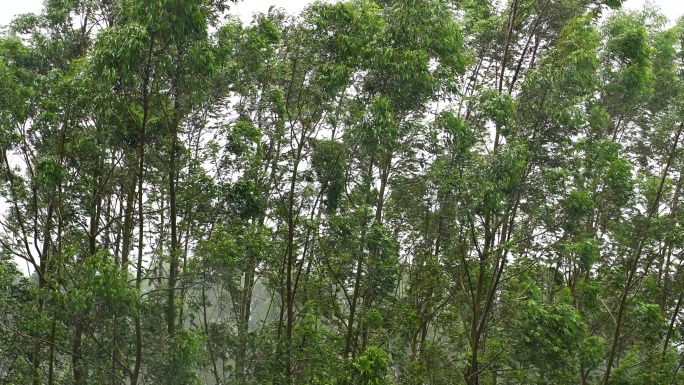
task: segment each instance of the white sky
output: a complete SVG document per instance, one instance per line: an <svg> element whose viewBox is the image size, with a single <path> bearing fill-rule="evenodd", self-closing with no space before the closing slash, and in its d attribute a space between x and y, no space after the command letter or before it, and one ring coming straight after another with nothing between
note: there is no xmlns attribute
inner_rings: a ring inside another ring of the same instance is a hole
<svg viewBox="0 0 684 385"><path fill-rule="evenodd" d="M279 7L284 8L291 13L297 13L303 9L311 0L245 0L233 7L233 11L239 14L244 21L249 21L253 12L264 12L268 9L270 5L275 4ZM42 7L42 0L0 0L0 26L7 25L15 15L30 12L39 13ZM652 3L656 4L672 22L684 14L684 1L680 0L652 0ZM629 0L625 3L627 8L640 9L646 0Z"/></svg>

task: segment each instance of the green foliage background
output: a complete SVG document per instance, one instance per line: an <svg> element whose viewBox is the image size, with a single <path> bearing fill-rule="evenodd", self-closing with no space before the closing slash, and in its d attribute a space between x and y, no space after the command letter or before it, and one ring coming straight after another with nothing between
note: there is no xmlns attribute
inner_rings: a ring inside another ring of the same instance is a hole
<svg viewBox="0 0 684 385"><path fill-rule="evenodd" d="M0 325L0 383L17 385L268 384L455 384L478 385L515 384L684 384L682 190L684 23L668 27L666 18L653 9L623 13L620 0L359 0L311 3L299 16L274 8L244 24L230 11L234 2L223 0L46 0L41 14L20 15L0 33Z"/></svg>

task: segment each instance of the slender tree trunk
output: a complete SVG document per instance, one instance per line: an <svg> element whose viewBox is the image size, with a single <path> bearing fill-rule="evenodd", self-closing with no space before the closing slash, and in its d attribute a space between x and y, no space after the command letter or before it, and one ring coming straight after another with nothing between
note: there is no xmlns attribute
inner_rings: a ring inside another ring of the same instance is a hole
<svg viewBox="0 0 684 385"><path fill-rule="evenodd" d="M83 384L83 369L80 362L82 357L81 346L82 348L82 337L84 332L82 322L77 321L74 336L74 340L72 346L72 366L74 385L79 385Z"/></svg>
<svg viewBox="0 0 684 385"><path fill-rule="evenodd" d="M247 380L246 363L247 339L247 334L249 331L249 323L251 312L251 300L255 277L255 267L250 265L244 275L243 289L241 290L240 309L238 323L238 346L235 359L236 375L239 384L245 384Z"/></svg>
<svg viewBox="0 0 684 385"><path fill-rule="evenodd" d="M296 153L295 162L293 168L288 201L288 236L286 258L286 320L286 369L285 373L286 377L286 384L291 384L293 380L292 365L292 340L294 324L294 300L295 294L293 288L292 272L295 261L295 232L296 221L294 207L295 209L295 194L296 182L298 175L298 168L305 143L306 136L304 131L302 131Z"/></svg>
<svg viewBox="0 0 684 385"><path fill-rule="evenodd" d="M480 259L476 284L476 289L472 303L473 308L470 329L470 344L471 348L469 361L466 370L465 378L468 385L475 385L479 384L479 363L478 358L480 343L480 335L481 331L479 327L482 315L482 310L481 306L484 292L485 269L485 265L487 258Z"/></svg>
<svg viewBox="0 0 684 385"><path fill-rule="evenodd" d="M55 354L54 356L55 349L54 349L56 338L56 318L53 318L51 327L50 342L49 358L48 381L48 385L54 385L54 374Z"/></svg>
<svg viewBox="0 0 684 385"><path fill-rule="evenodd" d="M147 64L143 83L143 115L139 130L137 183L138 181L138 214L138 251L136 267L136 290L140 294L142 283L142 275L144 251L144 223L143 186L145 171L145 152L146 142L145 138L147 134L146 130L149 114L150 101L151 71L151 61L153 50L155 44L153 36L149 43L147 57ZM142 329L140 306L138 306L135 312L135 359L134 368L130 376L131 385L137 385L142 365L142 350L143 346Z"/></svg>
<svg viewBox="0 0 684 385"><path fill-rule="evenodd" d="M52 218L54 210L53 203L48 203L46 222L43 235L43 246L40 258L40 270L38 276L38 284L40 295L38 307L38 312L43 313L45 306L45 300L43 297L43 292L47 286L47 271L50 258L50 249L52 225ZM33 384L38 385L42 383L40 370L42 347L40 342L36 342L34 345L33 354Z"/></svg>
<svg viewBox="0 0 684 385"><path fill-rule="evenodd" d="M203 324L205 336L207 337L207 346L209 351L210 357L212 364L214 377L215 379L216 385L222 384L217 365L217 361L209 331L209 324L207 315L208 309L206 298L206 294L205 283L202 286L202 306ZM204 281L206 282L207 279L206 274L206 268L204 274Z"/></svg>
<svg viewBox="0 0 684 385"><path fill-rule="evenodd" d="M122 269L127 270L129 262L129 255L132 249L131 239L133 234L134 210L136 203L136 191L139 175L139 171L132 170L129 176L129 181L128 190L126 193L126 201L124 211L124 220L122 232L121 265Z"/></svg>
<svg viewBox="0 0 684 385"><path fill-rule="evenodd" d="M167 319L167 331L170 336L174 336L176 327L175 308L176 284L178 272L179 256L177 219L176 188L176 154L178 142L177 129L175 122L172 124L171 141L171 146L169 164L169 195L170 205L169 203L171 236L170 243L170 263L168 284Z"/></svg>
<svg viewBox="0 0 684 385"><path fill-rule="evenodd" d="M362 223L362 234L360 238L359 244L357 261L355 273L355 279L351 302L350 305L348 322L345 340L345 345L342 357L344 358L348 358L355 340L354 335L354 324L357 310L357 306L360 295L361 282L366 250L365 251L366 231L367 223ZM372 154L368 163L367 176L367 187L366 185L367 194L365 203L368 204L370 200L371 183L373 178L374 161L374 157Z"/></svg>

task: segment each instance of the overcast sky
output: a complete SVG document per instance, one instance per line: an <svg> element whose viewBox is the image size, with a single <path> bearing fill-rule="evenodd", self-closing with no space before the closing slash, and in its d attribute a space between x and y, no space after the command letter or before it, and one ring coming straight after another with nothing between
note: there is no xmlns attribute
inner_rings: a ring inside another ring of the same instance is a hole
<svg viewBox="0 0 684 385"><path fill-rule="evenodd" d="M233 7L233 11L239 13L244 22L250 20L253 13L266 11L274 3L292 13L296 13L302 10L310 0L246 0ZM0 25L7 25L15 15L23 13L34 12L40 12L43 0L0 0ZM652 0L653 3L658 5L666 16L672 21L684 15L684 1L680 0ZM626 4L627 8L637 9L641 8L646 0L628 0Z"/></svg>

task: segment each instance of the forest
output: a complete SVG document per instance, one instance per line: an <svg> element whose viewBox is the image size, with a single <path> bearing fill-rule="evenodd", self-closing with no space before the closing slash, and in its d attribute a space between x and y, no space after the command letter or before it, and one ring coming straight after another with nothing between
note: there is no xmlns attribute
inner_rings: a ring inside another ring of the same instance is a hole
<svg viewBox="0 0 684 385"><path fill-rule="evenodd" d="M45 0L41 13L19 15L0 29L0 385L75 385L405 385L684 385L684 137L684 20L673 24L652 5L640 11L620 10L623 0L354 0L312 3L296 16L274 7L244 23L232 12L233 0Z"/></svg>

